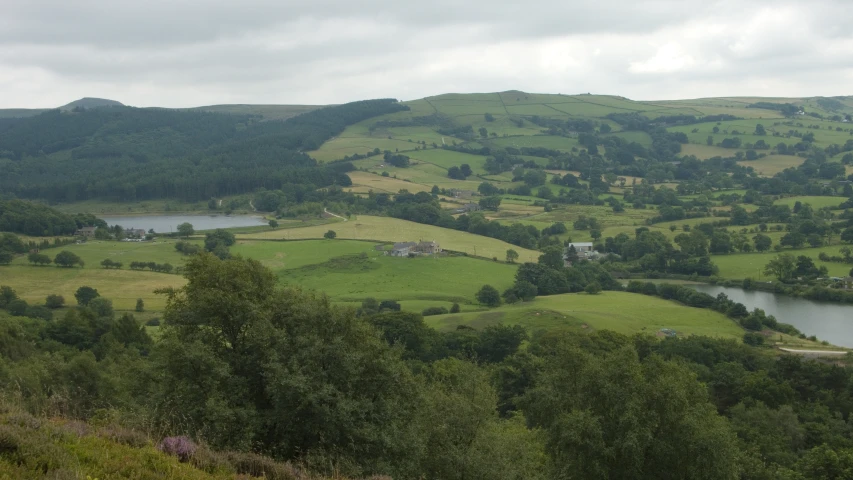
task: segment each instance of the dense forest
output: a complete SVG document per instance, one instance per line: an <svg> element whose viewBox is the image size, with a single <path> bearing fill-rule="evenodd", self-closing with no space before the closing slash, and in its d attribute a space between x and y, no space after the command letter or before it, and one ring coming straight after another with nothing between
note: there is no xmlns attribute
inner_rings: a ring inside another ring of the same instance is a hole
<svg viewBox="0 0 853 480"><path fill-rule="evenodd" d="M356 102L312 111L283 121L261 121L255 116L222 114L197 111L121 107L68 111L54 110L6 124L0 135L0 166L5 174L0 179L0 191L23 198L42 199L54 202L67 202L98 198L120 201L171 198L193 201L253 191L258 188L278 189L287 184L309 185L314 188L351 183L345 172L352 168L348 163L325 168L302 152L314 149L350 124L375 116L407 109L392 98Z"/></svg>
<svg viewBox="0 0 853 480"><path fill-rule="evenodd" d="M47 206L36 203L18 200L0 200L0 231L17 233L32 236L53 236L72 235L80 228L86 226L106 226L105 222L91 214L82 214L68 215Z"/></svg>
<svg viewBox="0 0 853 480"><path fill-rule="evenodd" d="M367 302L359 309L332 306L324 296L278 285L274 274L255 261L201 254L187 262L187 286L161 292L169 298L158 340L154 342L129 314L116 318L110 301L84 287L77 291L78 305L52 321L26 317L26 306L9 287L0 288L0 307L16 314L0 323L0 382L3 399L37 413L83 419L106 418L159 435L189 435L213 448L255 452L304 464L317 471L360 475L383 474L398 478L486 479L607 478L687 479L843 479L853 473L852 376L850 368L772 355L772 351L731 341L700 337L659 339L646 335L628 337L606 331L582 334L559 330L529 333L519 327L501 326L440 332L426 326L421 315L382 308L387 303ZM662 287L651 294L680 296L677 286L670 293Z"/></svg>

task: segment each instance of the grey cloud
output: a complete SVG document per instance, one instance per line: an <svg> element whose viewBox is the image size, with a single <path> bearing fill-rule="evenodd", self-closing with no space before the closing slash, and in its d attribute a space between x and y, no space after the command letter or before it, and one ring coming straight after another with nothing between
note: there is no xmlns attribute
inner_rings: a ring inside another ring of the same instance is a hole
<svg viewBox="0 0 853 480"><path fill-rule="evenodd" d="M188 106L203 103L336 103L370 97L414 98L451 91L491 91L515 88L531 91L612 93L639 99L674 98L680 96L841 94L851 80L849 59L853 57L853 6L850 1L828 0L805 2L758 0L748 3L726 0L572 2L562 1L497 2L436 0L431 2L370 1L165 1L129 2L36 0L4 6L0 21L0 92L0 107L51 106L82 96L112 96L126 103L140 105ZM786 91L754 91L764 83Z"/></svg>

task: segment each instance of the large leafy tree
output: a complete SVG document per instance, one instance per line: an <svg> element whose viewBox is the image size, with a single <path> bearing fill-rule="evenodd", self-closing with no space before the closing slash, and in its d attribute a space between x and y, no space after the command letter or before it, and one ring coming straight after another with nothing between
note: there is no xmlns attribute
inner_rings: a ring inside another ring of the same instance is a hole
<svg viewBox="0 0 853 480"><path fill-rule="evenodd" d="M552 347L551 357L535 387L529 390L521 403L533 424L546 430L548 451L553 465L552 478L605 479L619 478L648 479L735 479L738 471L735 435L709 402L706 389L689 369L653 355L641 361L632 345L612 346L604 353L594 354L563 340Z"/></svg>
<svg viewBox="0 0 853 480"><path fill-rule="evenodd" d="M205 253L191 259L186 266L187 285L177 290L164 290L168 297L160 353L164 377L160 394L164 412L170 412L195 434L203 436L216 446L234 448L254 447L286 459L307 456L335 465L345 459L356 459L368 471L383 471L392 459L402 459L407 445L408 417L416 402L417 388L397 349L391 348L363 318L356 317L354 310L332 307L326 297L291 289L276 289L276 276L257 261L238 257L224 260Z"/></svg>

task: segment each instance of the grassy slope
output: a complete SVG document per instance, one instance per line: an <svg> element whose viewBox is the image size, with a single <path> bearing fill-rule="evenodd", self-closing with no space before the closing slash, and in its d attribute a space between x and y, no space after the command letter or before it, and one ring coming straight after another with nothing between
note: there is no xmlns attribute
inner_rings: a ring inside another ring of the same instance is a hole
<svg viewBox="0 0 853 480"><path fill-rule="evenodd" d="M355 256L278 272L283 281L323 291L335 301L360 301L368 297L383 299L428 301L436 305L473 302L476 291L487 283L502 291L513 284L516 266L466 257L429 257L407 258L389 257L375 250L368 244L363 256ZM321 244L326 242L315 242L320 249L325 248Z"/></svg>
<svg viewBox="0 0 853 480"><path fill-rule="evenodd" d="M495 323L517 324L532 329L568 328L580 330L597 329L607 329L627 334L640 333L656 333L662 328L669 328L685 335L706 335L730 338L742 338L743 330L732 321L720 313L705 309L690 308L677 303L643 295L620 292L604 292L600 295L570 294L540 297L531 302L504 306L488 312L473 312L426 317L427 324L439 329L451 329L461 324L479 327Z"/></svg>
<svg viewBox="0 0 853 480"><path fill-rule="evenodd" d="M346 222L341 222L330 225L264 232L255 234L238 235L238 238L267 240L282 239L319 239L330 229L335 231L338 238L395 242L426 240L435 240L444 249L463 252L482 257L504 259L507 249L514 249L520 254L519 262L538 260L539 252L528 250L491 238L453 230L386 217L361 215Z"/></svg>
<svg viewBox="0 0 853 480"><path fill-rule="evenodd" d="M236 468L229 462L227 454L213 452L204 447L200 448L189 462L180 462L176 457L160 452L153 441L145 434L114 426L100 427L62 418L39 419L5 404L0 407L0 479L9 480L64 479L101 480L114 479L159 480L171 479L194 480L211 479L215 480L261 478L248 473L238 474ZM262 460L244 463L264 466L278 478L284 478L283 473L295 471L290 465L256 457ZM322 476L306 475L304 480L322 480Z"/></svg>

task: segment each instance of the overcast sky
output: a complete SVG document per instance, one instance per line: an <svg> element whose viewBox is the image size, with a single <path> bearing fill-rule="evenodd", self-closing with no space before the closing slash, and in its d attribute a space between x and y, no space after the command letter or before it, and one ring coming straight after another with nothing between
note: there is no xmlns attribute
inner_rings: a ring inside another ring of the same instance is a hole
<svg viewBox="0 0 853 480"><path fill-rule="evenodd" d="M530 92L615 94L641 100L729 96L828 96L853 94L853 0L766 1L692 0L527 1L295 0L0 0L0 108L51 108L85 96L111 98L130 105L180 107L227 103L294 104L329 104L385 96L406 100L450 92L486 92L516 89Z"/></svg>

